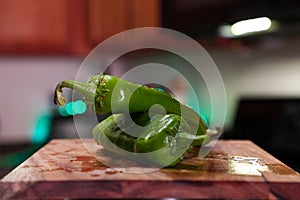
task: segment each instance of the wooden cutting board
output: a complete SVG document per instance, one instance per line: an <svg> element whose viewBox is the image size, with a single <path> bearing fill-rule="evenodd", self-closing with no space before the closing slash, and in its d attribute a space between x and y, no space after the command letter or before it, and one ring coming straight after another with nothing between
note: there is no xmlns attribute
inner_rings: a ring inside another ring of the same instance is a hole
<svg viewBox="0 0 300 200"><path fill-rule="evenodd" d="M189 155L180 163L174 167L157 170L149 170L152 172L137 173L147 169L110 168L101 163L98 159L100 146L91 139L80 140L76 139L57 139L50 142L6 176L0 182L0 196L4 199L21 199L28 198L35 199L98 198L125 198L129 199L136 198L166 198L171 197L175 198L234 199L297 199L300 194L300 178L299 174L251 142L230 140L218 142L210 153L203 159L196 157L198 149L193 149Z"/></svg>

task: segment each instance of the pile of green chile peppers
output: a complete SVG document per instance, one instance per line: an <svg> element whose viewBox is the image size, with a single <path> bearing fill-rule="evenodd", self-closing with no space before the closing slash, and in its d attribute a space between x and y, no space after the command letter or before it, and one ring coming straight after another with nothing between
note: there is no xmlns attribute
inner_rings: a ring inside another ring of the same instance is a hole
<svg viewBox="0 0 300 200"><path fill-rule="evenodd" d="M93 137L98 144L100 144L109 151L119 153L115 150L120 148L128 152L139 153L147 153L156 151L165 148L164 152L148 159L153 163L159 165L164 165L164 160L168 157L172 157L172 162L168 163L168 166L176 165L183 157L184 153L191 146L200 146L205 142L208 136L207 131L207 125L200 115L187 105L182 104L173 97L166 93L153 88L129 82L112 75L106 75L101 73L93 76L85 83L71 80L65 80L59 83L56 87L54 97L55 104L60 105L65 105L65 99L61 92L63 87L69 88L81 93L86 104L91 109L97 114L101 115L105 114L109 116L94 127L93 132ZM149 110L152 106L157 104L161 105L165 110L165 114L158 113L152 113L150 118ZM137 125L144 128L141 132L136 135L132 121ZM178 156L175 152L182 152Z"/></svg>

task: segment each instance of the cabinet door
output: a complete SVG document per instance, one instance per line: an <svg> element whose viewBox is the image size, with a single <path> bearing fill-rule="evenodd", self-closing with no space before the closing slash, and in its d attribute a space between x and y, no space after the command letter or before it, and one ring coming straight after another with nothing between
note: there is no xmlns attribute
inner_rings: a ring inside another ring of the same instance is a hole
<svg viewBox="0 0 300 200"><path fill-rule="evenodd" d="M83 45L84 35L80 32L85 31L82 24L87 22L84 18L84 9L88 9L84 0L0 0L0 53L28 53L32 54L41 53L61 53L78 52L82 51L78 45Z"/></svg>
<svg viewBox="0 0 300 200"><path fill-rule="evenodd" d="M160 0L89 0L89 37L92 43L95 45L113 35L129 29L140 27L155 26L160 26Z"/></svg>
<svg viewBox="0 0 300 200"><path fill-rule="evenodd" d="M89 50L100 42L115 34L135 27L152 26L159 26L160 16L159 17L160 9L159 11L160 0L0 0L0 54L7 54L25 53L34 54L50 54L70 54L85 55Z"/></svg>
<svg viewBox="0 0 300 200"><path fill-rule="evenodd" d="M41 51L54 51L65 48L66 44L66 39L65 34L67 30L66 11L66 1L62 0L1 0L0 3L0 43L0 51L8 53L15 53Z"/></svg>
<svg viewBox="0 0 300 200"><path fill-rule="evenodd" d="M89 16L89 38L92 43L95 43L103 40L117 33L121 32L127 28L127 17L125 11L126 5L126 1L122 0L88 0L89 10L88 9Z"/></svg>
<svg viewBox="0 0 300 200"><path fill-rule="evenodd" d="M133 24L132 28L143 27L153 27L160 26L161 12L160 7L161 1L159 0L132 0L133 2L133 14L134 12Z"/></svg>

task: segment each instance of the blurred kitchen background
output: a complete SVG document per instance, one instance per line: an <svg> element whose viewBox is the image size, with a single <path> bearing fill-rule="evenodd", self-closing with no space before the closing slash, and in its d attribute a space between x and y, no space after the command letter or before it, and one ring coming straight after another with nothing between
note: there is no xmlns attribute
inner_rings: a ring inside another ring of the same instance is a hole
<svg viewBox="0 0 300 200"><path fill-rule="evenodd" d="M53 93L57 82L66 79L75 79L76 73L85 57L97 44L115 34L132 28L149 26L170 28L184 33L198 41L206 50L215 62L223 78L227 95L227 111L223 139L250 139L267 151L294 169L300 171L300 5L300 1L293 0L152 0L0 0L0 90L1 94L0 109L0 177L15 167L52 138L60 138L77 137L72 116L85 113L85 106L80 100L63 108L53 105ZM118 60L118 66L133 66L138 58L159 58L161 62L171 64L178 61L170 54L148 50L130 54L123 59ZM114 66L110 72L117 75L123 71ZM204 111L203 116L209 117L209 111ZM174 89L182 89L179 83ZM148 76L156 76L155 71ZM182 41L174 41L180 45Z"/></svg>

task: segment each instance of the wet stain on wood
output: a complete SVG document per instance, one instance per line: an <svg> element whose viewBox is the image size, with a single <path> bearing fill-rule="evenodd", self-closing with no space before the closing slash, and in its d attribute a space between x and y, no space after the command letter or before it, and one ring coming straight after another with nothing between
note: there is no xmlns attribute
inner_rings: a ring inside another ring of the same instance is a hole
<svg viewBox="0 0 300 200"><path fill-rule="evenodd" d="M89 176L94 177L100 177L102 175L98 174L92 174Z"/></svg>
<svg viewBox="0 0 300 200"><path fill-rule="evenodd" d="M70 160L70 162L79 162L79 168L73 170L78 170L82 172L88 172L96 170L103 170L107 168L107 166L106 166L98 160L93 156L74 156L73 159Z"/></svg>
<svg viewBox="0 0 300 200"><path fill-rule="evenodd" d="M189 172L192 174L199 173L199 174L211 172L216 173L227 174L240 175L261 176L261 172L268 172L272 170L275 173L282 173L282 171L280 172L281 167L278 167L278 170L271 169L269 165L265 164L263 160L259 158L253 157L227 155L223 153L213 152L208 155L205 159L198 158L195 154L192 156L187 157L181 162L175 166L171 168L166 168L165 172L169 172L175 170L180 170L180 172ZM290 170L287 166L285 170ZM194 151L189 153L195 153ZM291 172L287 172L287 174Z"/></svg>
<svg viewBox="0 0 300 200"><path fill-rule="evenodd" d="M119 171L113 168L107 168L105 171L106 174L110 174L110 175L118 173Z"/></svg>

